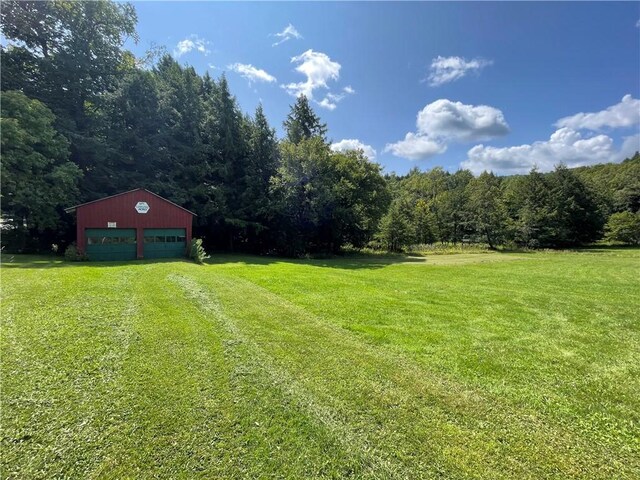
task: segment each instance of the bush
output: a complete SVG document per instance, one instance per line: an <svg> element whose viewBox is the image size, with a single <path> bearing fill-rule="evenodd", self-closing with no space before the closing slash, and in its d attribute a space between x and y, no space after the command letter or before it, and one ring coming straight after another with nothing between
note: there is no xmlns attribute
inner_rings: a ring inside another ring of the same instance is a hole
<svg viewBox="0 0 640 480"><path fill-rule="evenodd" d="M191 241L189 253L189 257L197 263L203 264L206 259L211 258L207 254L202 245L202 239L193 238Z"/></svg>
<svg viewBox="0 0 640 480"><path fill-rule="evenodd" d="M78 252L76 245L72 243L65 249L64 256L65 260L74 262L81 261L85 261L89 259L86 254Z"/></svg>

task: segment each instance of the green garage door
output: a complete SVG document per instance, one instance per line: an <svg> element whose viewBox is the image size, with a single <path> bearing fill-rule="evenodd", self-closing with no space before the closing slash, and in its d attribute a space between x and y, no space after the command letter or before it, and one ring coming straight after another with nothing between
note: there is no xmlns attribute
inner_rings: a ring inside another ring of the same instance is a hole
<svg viewBox="0 0 640 480"><path fill-rule="evenodd" d="M90 260L101 261L109 261L132 260L136 259L136 229L114 229L86 229L85 233L87 245L86 248L86 253Z"/></svg>
<svg viewBox="0 0 640 480"><path fill-rule="evenodd" d="M144 259L155 258L168 258L181 257L185 256L186 248L186 234L185 229L144 229Z"/></svg>

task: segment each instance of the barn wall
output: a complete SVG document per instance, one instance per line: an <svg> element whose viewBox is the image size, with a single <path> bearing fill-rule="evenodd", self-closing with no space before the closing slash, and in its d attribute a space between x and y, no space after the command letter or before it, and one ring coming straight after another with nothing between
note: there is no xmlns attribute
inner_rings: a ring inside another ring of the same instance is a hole
<svg viewBox="0 0 640 480"><path fill-rule="evenodd" d="M85 228L107 228L109 222L115 222L118 228L135 228L137 232L137 258L143 258L143 232L145 228L185 228L187 247L190 243L192 236L192 214L165 200L144 190L137 190L80 206L76 208L77 222L77 244L80 251L84 252L86 243L85 234ZM136 212L135 205L139 202L146 202L150 207L148 212L143 214Z"/></svg>

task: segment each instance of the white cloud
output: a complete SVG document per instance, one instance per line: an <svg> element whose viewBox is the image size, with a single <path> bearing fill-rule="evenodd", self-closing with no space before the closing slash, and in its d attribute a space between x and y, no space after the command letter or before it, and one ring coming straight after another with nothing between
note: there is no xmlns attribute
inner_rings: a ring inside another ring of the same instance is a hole
<svg viewBox="0 0 640 480"><path fill-rule="evenodd" d="M342 152L350 150L363 150L364 154L369 160L373 161L376 157L376 150L369 145L367 145L356 139L344 139L340 141L332 144L330 148L334 151L338 151Z"/></svg>
<svg viewBox="0 0 640 480"><path fill-rule="evenodd" d="M276 82L276 78L265 71L265 70L257 68L250 64L235 63L227 66L228 69L237 73L248 80L250 85L254 82L264 82L271 83Z"/></svg>
<svg viewBox="0 0 640 480"><path fill-rule="evenodd" d="M355 90L349 86L343 88L342 93L334 94L336 93L327 93L325 97L317 104L332 111L336 108L338 103L344 99L347 95L355 93Z"/></svg>
<svg viewBox="0 0 640 480"><path fill-rule="evenodd" d="M280 40L272 44L274 47L289 40L293 38L298 39L302 38L302 36L292 24L289 24L282 32L274 34L274 36L280 38Z"/></svg>
<svg viewBox="0 0 640 480"><path fill-rule="evenodd" d="M622 159L631 158L636 152L640 152L640 133L627 137L625 137L620 151L620 158Z"/></svg>
<svg viewBox="0 0 640 480"><path fill-rule="evenodd" d="M211 51L207 49L207 45L210 43L205 40L200 38L196 35L192 35L184 40L179 41L173 51L175 57L178 58L183 55L192 51L195 50L207 56Z"/></svg>
<svg viewBox="0 0 640 480"><path fill-rule="evenodd" d="M326 96L326 98L332 101L337 102L341 101L345 96L345 94L340 94L328 93Z"/></svg>
<svg viewBox="0 0 640 480"><path fill-rule="evenodd" d="M283 86L290 94L297 97L302 94L311 99L313 98L313 91L319 88L323 88L328 89L327 81L332 80L338 80L341 65L331 60L326 54L319 52L315 52L310 49L298 56L291 58L291 63L299 63L295 70L307 77L306 82L292 83Z"/></svg>
<svg viewBox="0 0 640 480"><path fill-rule="evenodd" d="M411 132L406 134L405 139L391 144L386 144L384 151L389 152L396 156L413 160L423 160L446 151L447 145L439 142L426 136L417 135Z"/></svg>
<svg viewBox="0 0 640 480"><path fill-rule="evenodd" d="M333 101L327 96L320 101L316 103L320 106L331 111L335 110L337 107L337 102Z"/></svg>
<svg viewBox="0 0 640 480"><path fill-rule="evenodd" d="M640 123L640 99L633 99L631 95L627 94L622 98L621 102L606 109L598 112L590 113L580 113L570 116L562 118L554 125L558 127L568 127L577 130L581 129L598 130L604 127L615 128L632 126Z"/></svg>
<svg viewBox="0 0 640 480"><path fill-rule="evenodd" d="M332 61L329 56L321 52L316 52L310 49L298 56L292 58L290 62L299 64L294 70L306 76L306 81L281 85L290 95L297 97L304 94L308 99L315 101L314 96L314 91L321 89L329 90L329 81L337 81L339 77L341 66L338 62ZM356 92L351 86L343 87L342 93L327 93L322 100L315 102L321 107L333 110L337 107L337 103L341 101L346 95Z"/></svg>
<svg viewBox="0 0 640 480"><path fill-rule="evenodd" d="M477 174L485 170L490 170L499 174L514 174L527 173L532 167L536 166L542 171L549 171L561 162L571 167L618 161L622 159L622 152L615 149L612 138L606 135L598 135L585 138L577 131L567 127L563 127L554 132L547 141L538 141L531 144L501 148L481 145L476 145L468 151L467 160L461 163L462 168L467 168Z"/></svg>
<svg viewBox="0 0 640 480"><path fill-rule="evenodd" d="M546 140L518 146L499 148L481 145L475 146L468 151L467 160L460 165L477 173L488 169L500 174L526 173L535 165L542 171L550 171L560 162L572 167L619 161L632 156L635 152L640 150L640 133L625 137L619 150L614 145L613 139L607 135L583 135L579 130L596 131L604 127L615 128L623 128L640 124L640 101L631 97L631 95L625 95L621 102L599 112L578 114L560 119L555 124L558 129Z"/></svg>
<svg viewBox="0 0 640 480"><path fill-rule="evenodd" d="M484 105L468 105L446 99L439 99L427 105L418 113L416 123L417 132L406 134L405 139L393 144L387 144L385 151L389 151L397 156L409 158L414 160L427 158L436 154L446 151L448 143L480 140L484 140L507 134L509 127L502 112L498 109Z"/></svg>
<svg viewBox="0 0 640 480"><path fill-rule="evenodd" d="M430 72L428 78L429 84L434 87L457 80L472 72L478 72L483 68L492 64L494 62L479 58L468 60L458 56L446 57L439 56L433 59L430 68Z"/></svg>
<svg viewBox="0 0 640 480"><path fill-rule="evenodd" d="M510 130L502 112L498 109L485 105L467 105L460 102L453 102L447 99L439 99L426 106L418 114L416 123L419 134L440 138L460 141L483 140L507 134Z"/></svg>

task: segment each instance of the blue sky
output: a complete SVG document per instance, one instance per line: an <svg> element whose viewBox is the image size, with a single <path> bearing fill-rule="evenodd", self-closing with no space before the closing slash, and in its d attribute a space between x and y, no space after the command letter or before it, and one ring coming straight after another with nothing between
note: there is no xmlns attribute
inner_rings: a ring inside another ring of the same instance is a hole
<svg viewBox="0 0 640 480"><path fill-rule="evenodd" d="M304 3L134 2L138 15L139 43L128 47L141 56L152 44L164 46L182 63L193 65L200 74L208 70L215 78L224 71L242 109L252 113L261 101L269 120L282 137L282 123L297 94L304 93L313 98L315 110L329 126L329 136L339 149L363 144L370 157L384 166L386 172L404 173L416 165L423 170L439 165L453 172L462 166L477 173L486 168L502 174L527 172L533 164L546 171L561 160L571 166L620 160L640 147L640 3Z"/></svg>

